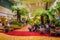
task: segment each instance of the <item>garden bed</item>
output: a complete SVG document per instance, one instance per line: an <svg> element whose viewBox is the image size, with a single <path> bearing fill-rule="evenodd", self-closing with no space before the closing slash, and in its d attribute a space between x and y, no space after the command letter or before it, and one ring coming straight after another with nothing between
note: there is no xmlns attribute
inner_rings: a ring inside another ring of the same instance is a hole
<svg viewBox="0 0 60 40"><path fill-rule="evenodd" d="M9 28L9 31L13 31L17 29L19 29L23 26L19 26L15 25L13 26L12 24ZM4 26L1 26L0 28L0 32L4 32Z"/></svg>

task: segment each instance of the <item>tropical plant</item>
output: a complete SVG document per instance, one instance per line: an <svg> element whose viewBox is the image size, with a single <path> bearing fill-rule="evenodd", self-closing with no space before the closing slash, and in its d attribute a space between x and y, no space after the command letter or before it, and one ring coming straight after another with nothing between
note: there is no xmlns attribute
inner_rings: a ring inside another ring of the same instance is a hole
<svg viewBox="0 0 60 40"><path fill-rule="evenodd" d="M50 3L51 5L52 0L42 0L42 2L45 6L45 10L47 10L49 6ZM44 16L41 15L42 25L44 22L44 18L43 20ZM50 16L46 15L47 21L49 24L49 17Z"/></svg>
<svg viewBox="0 0 60 40"><path fill-rule="evenodd" d="M27 11L27 10L19 5L20 4L22 3L20 1L22 0L8 0L12 3L13 3L12 7L11 8L12 11L16 11L17 21L20 22L21 22L21 16L26 16L27 14L26 15Z"/></svg>
<svg viewBox="0 0 60 40"><path fill-rule="evenodd" d="M21 16L26 16L27 14L27 10L25 8L14 6L11 7L11 8L14 12L14 10L18 12L16 13L17 19L18 23L20 21L21 23Z"/></svg>
<svg viewBox="0 0 60 40"><path fill-rule="evenodd" d="M56 27L60 27L60 20L56 19L54 19L53 22L55 23Z"/></svg>
<svg viewBox="0 0 60 40"><path fill-rule="evenodd" d="M56 11L57 11L57 7L59 9L59 7L54 6L56 7L51 7L49 8L47 7L48 10L43 10L45 9L41 10L38 10L34 11L33 16L34 14L34 22L40 15L41 19L41 24L44 24L44 16L48 17L45 19L49 24L49 21L53 21L55 19L55 15L54 17ZM45 0L44 2L48 2L48 0L47 1ZM51 2L52 0L49 1ZM42 0L42 1L43 1L44 0Z"/></svg>
<svg viewBox="0 0 60 40"><path fill-rule="evenodd" d="M33 13L34 17L33 20L34 18L34 22L36 20L40 21L39 19L41 19L41 23L42 24L44 24L44 19L45 16L48 15L50 21L51 20L53 19L52 13L51 15L47 10L39 9L41 10L37 10ZM47 18L45 18L46 19L45 22L47 21ZM38 18L39 17L41 18Z"/></svg>
<svg viewBox="0 0 60 40"><path fill-rule="evenodd" d="M12 22L9 24L16 26L16 25L21 26L22 26L22 23L20 22Z"/></svg>
<svg viewBox="0 0 60 40"><path fill-rule="evenodd" d="M56 25L58 23L59 25L58 21L55 20L57 20L54 15L56 14L54 13L58 13L56 12L60 13L60 2L57 2L57 5L53 7L50 7L48 11L52 16L53 18L52 22L53 21L54 21Z"/></svg>
<svg viewBox="0 0 60 40"><path fill-rule="evenodd" d="M53 0L42 0L42 3L45 4L45 10L47 10L49 6L49 4L51 4Z"/></svg>
<svg viewBox="0 0 60 40"><path fill-rule="evenodd" d="M55 6L59 13L60 13L60 2L57 2L57 5Z"/></svg>

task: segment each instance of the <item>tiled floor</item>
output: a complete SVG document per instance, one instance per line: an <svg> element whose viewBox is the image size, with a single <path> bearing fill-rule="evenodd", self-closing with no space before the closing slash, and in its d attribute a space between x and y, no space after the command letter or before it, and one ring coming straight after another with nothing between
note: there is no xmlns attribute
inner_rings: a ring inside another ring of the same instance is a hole
<svg viewBox="0 0 60 40"><path fill-rule="evenodd" d="M52 37L40 36L12 36L1 33L0 34L0 40L60 40L60 38Z"/></svg>

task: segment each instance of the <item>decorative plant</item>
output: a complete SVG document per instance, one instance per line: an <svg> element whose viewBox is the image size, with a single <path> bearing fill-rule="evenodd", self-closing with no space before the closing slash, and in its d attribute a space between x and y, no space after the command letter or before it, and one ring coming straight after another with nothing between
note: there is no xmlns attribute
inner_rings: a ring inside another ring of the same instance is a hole
<svg viewBox="0 0 60 40"><path fill-rule="evenodd" d="M16 21L21 22L21 16L26 16L27 14L27 10L25 8L14 6L13 5L11 9L14 11L14 10L18 12L16 13L17 19L18 20Z"/></svg>

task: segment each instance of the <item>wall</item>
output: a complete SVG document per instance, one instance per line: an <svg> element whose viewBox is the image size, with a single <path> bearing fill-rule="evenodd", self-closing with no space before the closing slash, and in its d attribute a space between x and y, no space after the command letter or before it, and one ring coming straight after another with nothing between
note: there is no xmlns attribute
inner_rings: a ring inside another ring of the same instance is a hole
<svg viewBox="0 0 60 40"><path fill-rule="evenodd" d="M13 3L11 3L7 0L0 0L0 6L2 6L6 8L10 8L12 4Z"/></svg>

